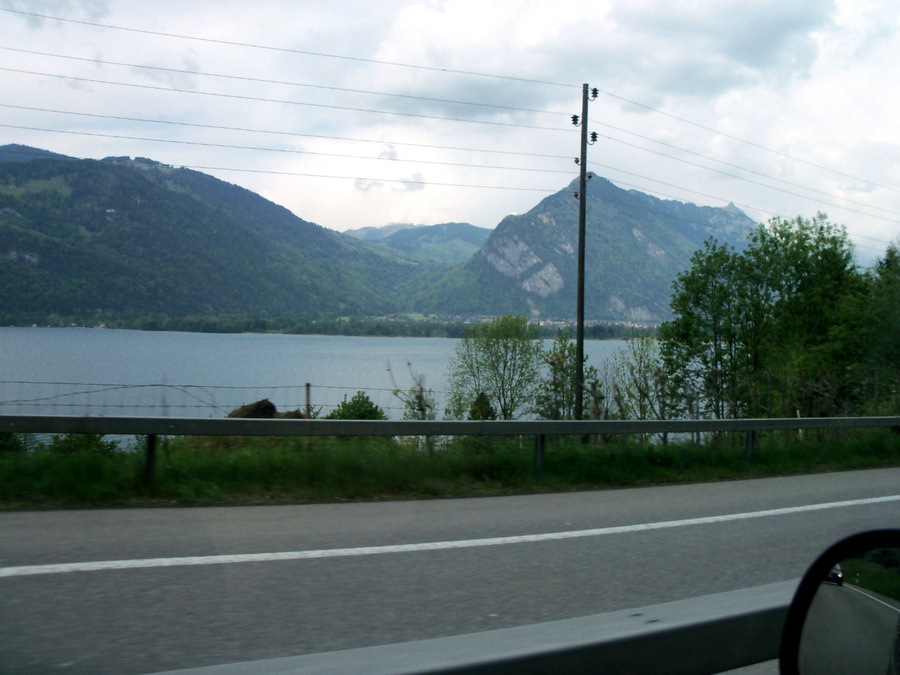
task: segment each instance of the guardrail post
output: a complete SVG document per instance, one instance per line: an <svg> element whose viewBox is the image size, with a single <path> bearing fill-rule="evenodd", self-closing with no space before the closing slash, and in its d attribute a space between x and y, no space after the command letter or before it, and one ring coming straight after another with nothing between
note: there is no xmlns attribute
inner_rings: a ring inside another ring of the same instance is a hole
<svg viewBox="0 0 900 675"><path fill-rule="evenodd" d="M543 471L545 440L545 436L541 434L534 437L535 444L534 445L534 469L537 471Z"/></svg>
<svg viewBox="0 0 900 675"><path fill-rule="evenodd" d="M147 484L154 485L156 480L156 454L157 434L150 434L147 436L146 465L145 480Z"/></svg>
<svg viewBox="0 0 900 675"><path fill-rule="evenodd" d="M745 456L748 461L752 460L754 451L755 441L755 430L748 430L746 433L746 445Z"/></svg>

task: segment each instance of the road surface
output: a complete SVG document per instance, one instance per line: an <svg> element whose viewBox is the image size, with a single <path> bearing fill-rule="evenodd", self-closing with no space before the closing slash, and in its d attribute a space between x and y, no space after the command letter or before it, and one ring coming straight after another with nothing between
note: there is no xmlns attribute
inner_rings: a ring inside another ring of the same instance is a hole
<svg viewBox="0 0 900 675"><path fill-rule="evenodd" d="M102 673L132 674L311 653L453 635L589 615L799 578L816 555L840 537L865 529L900 526L900 468L696 485L513 497L264 507L89 510L0 513L0 673Z"/></svg>

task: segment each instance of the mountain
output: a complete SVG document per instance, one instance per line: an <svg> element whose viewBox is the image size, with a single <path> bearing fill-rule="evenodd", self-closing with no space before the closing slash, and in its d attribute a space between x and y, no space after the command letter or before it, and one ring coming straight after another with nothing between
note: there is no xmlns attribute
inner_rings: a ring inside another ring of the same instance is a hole
<svg viewBox="0 0 900 675"><path fill-rule="evenodd" d="M76 159L24 146L0 146L0 324L52 323L71 318L132 321L146 317L333 318L343 316L376 316L406 312L464 316L518 313L545 318L574 319L578 205L573 195L577 183L545 199L526 214L506 217L493 232L462 223L398 228L372 243L312 224L256 194L202 173L141 158ZM668 318L671 283L708 236L741 247L754 222L736 207L714 208L661 200L636 191L625 191L597 176L587 184L586 319L656 322Z"/></svg>
<svg viewBox="0 0 900 675"><path fill-rule="evenodd" d="M585 283L585 316L590 319L654 322L668 318L671 284L678 272L688 267L690 257L710 235L741 248L754 221L736 207L715 208L659 199L639 192L620 189L607 180L596 176L588 183L587 198ZM419 289L412 301L418 311L457 315L521 313L535 317L572 319L575 314L576 301L578 200L573 197L579 183L575 180L570 187L543 200L527 214L506 217L491 234L483 248L472 258Z"/></svg>
<svg viewBox="0 0 900 675"><path fill-rule="evenodd" d="M0 157L18 156L20 161L0 162L0 322L5 324L26 321L47 322L49 317L116 317L218 315L235 314L254 317L368 315L395 312L405 285L424 272L422 263L393 251L382 250L300 219L291 212L247 190L195 171L163 165L148 159L110 158L102 160L75 160L19 146L3 146ZM21 161L22 156L40 157L40 161Z"/></svg>
<svg viewBox="0 0 900 675"><path fill-rule="evenodd" d="M379 243L391 249L400 251L426 263L430 262L448 266L463 262L476 253L486 242L492 230L477 227L467 223L446 223L429 226L397 223L380 227L369 227L346 231L345 234L367 241Z"/></svg>
<svg viewBox="0 0 900 675"><path fill-rule="evenodd" d="M346 230L343 234L365 241L380 241L401 230L425 227L424 225L415 225L411 223L390 223L392 224L381 226L370 226L356 229Z"/></svg>
<svg viewBox="0 0 900 675"><path fill-rule="evenodd" d="M467 223L446 223L430 226L423 226L396 231L380 241L383 245L422 261L450 265L458 264L470 258L481 249L489 237L491 230L477 227Z"/></svg>
<svg viewBox="0 0 900 675"><path fill-rule="evenodd" d="M17 144L9 144L4 146L0 147L0 162L22 162L43 159L74 160L74 158L44 150Z"/></svg>

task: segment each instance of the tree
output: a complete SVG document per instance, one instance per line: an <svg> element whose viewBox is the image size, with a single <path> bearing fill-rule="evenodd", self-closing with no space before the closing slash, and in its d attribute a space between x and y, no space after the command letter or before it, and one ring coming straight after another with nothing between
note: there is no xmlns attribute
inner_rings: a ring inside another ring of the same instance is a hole
<svg viewBox="0 0 900 675"><path fill-rule="evenodd" d="M662 354L667 373L685 401L702 402L704 413L716 418L737 417L740 410L738 398L739 344L738 328L742 323L739 317L738 256L734 249L710 239L691 257L691 267L676 278L671 304L675 318L661 326Z"/></svg>
<svg viewBox="0 0 900 675"><path fill-rule="evenodd" d="M574 420L574 413L576 378L576 346L571 340L568 332L564 331L555 339L551 348L543 355L543 361L547 368L547 377L542 380L541 387L536 397L535 412L540 418L556 420ZM588 398L600 389L598 383L599 378L596 368L587 366L585 358L584 377L584 387Z"/></svg>
<svg viewBox="0 0 900 675"><path fill-rule="evenodd" d="M346 420L386 420L387 417L382 409L370 399L364 391L359 391L348 401L346 394L341 403L325 417L329 419Z"/></svg>
<svg viewBox="0 0 900 675"><path fill-rule="evenodd" d="M657 340L650 338L640 337L628 341L625 347L617 350L612 356L613 372L615 377L613 398L620 417L624 419L667 419L667 403L666 378L661 359Z"/></svg>
<svg viewBox="0 0 900 675"><path fill-rule="evenodd" d="M831 415L854 398L857 387L854 363L859 361L860 331L847 329L860 321L852 315L867 291L864 277L855 268L852 250L843 227L830 224L823 213L812 219L783 220L778 217L752 231L746 251L738 252L710 240L691 258L691 267L676 278L671 305L675 318L661 327L662 353L667 375L687 411L693 416L722 418L752 415L803 416Z"/></svg>
<svg viewBox="0 0 900 675"><path fill-rule="evenodd" d="M484 392L479 392L474 399L468 411L468 420L476 421L491 420L496 420L496 413L487 396Z"/></svg>
<svg viewBox="0 0 900 675"><path fill-rule="evenodd" d="M750 266L767 272L764 281L768 290L762 344L763 353L758 370L751 374L749 385L761 413L785 416L824 416L836 414L842 405L851 403L856 387L853 363L857 358L847 339L853 337L841 328L852 319L848 313L858 302L865 291L864 277L856 268L851 245L843 227L830 223L824 214L820 213L811 219L797 218L791 221L775 218L753 232L746 255Z"/></svg>
<svg viewBox="0 0 900 675"><path fill-rule="evenodd" d="M436 420L436 410L437 404L433 390L425 388L424 383L425 379L423 374L414 372L411 363L407 363L413 384L409 389L405 391L398 386L394 377L393 372L389 363L387 369L393 384L392 393L404 403L403 420Z"/></svg>
<svg viewBox="0 0 900 675"><path fill-rule="evenodd" d="M862 367L858 379L867 391L870 414L896 414L900 384L900 313L900 250L892 243L867 278L867 291L864 301L854 306L856 322L847 328L846 333L858 340L856 352Z"/></svg>
<svg viewBox="0 0 900 675"><path fill-rule="evenodd" d="M507 420L516 419L529 409L533 403L537 389L543 348L537 337L537 331L523 316L507 315L468 329L459 342L449 364L449 402L446 412L450 418L462 419L470 409L477 395L483 392L501 419Z"/></svg>

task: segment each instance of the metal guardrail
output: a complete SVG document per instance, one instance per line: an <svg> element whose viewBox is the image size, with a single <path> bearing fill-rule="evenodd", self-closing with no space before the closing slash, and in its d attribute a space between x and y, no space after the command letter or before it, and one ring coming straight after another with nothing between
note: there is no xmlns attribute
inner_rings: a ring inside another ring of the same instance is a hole
<svg viewBox="0 0 900 675"><path fill-rule="evenodd" d="M752 458L756 431L869 428L886 427L900 429L900 416L860 417L692 420L619 420L445 421L341 420L314 419L192 418L23 415L0 415L0 432L17 433L147 435L147 478L151 483L155 478L157 436L335 436L534 436L534 467L539 470L543 467L544 441L547 436L599 436L621 434L670 434L742 432L746 434L746 457Z"/></svg>
<svg viewBox="0 0 900 675"><path fill-rule="evenodd" d="M550 436L679 433L747 432L784 430L900 427L900 416L702 420L612 420L556 421L546 420L524 421L430 421L210 418L19 415L0 415L0 432L27 433L75 433L135 435L336 436Z"/></svg>

